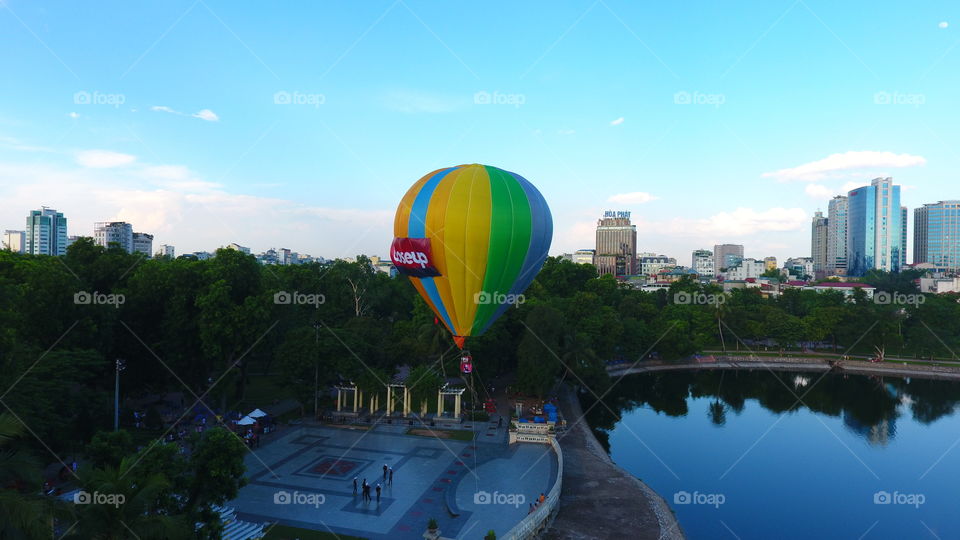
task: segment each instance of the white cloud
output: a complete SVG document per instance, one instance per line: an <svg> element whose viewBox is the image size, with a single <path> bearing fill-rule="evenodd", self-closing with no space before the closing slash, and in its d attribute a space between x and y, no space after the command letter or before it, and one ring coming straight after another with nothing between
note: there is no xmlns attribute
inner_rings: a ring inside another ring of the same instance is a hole
<svg viewBox="0 0 960 540"><path fill-rule="evenodd" d="M131 164L136 160L136 156L111 151L101 150L87 150L78 152L77 151L76 158L77 163L85 167L92 168L113 168Z"/></svg>
<svg viewBox="0 0 960 540"><path fill-rule="evenodd" d="M611 127L612 126L616 126L621 124L625 121L624 117L620 117L610 122Z"/></svg>
<svg viewBox="0 0 960 540"><path fill-rule="evenodd" d="M67 114L69 117L75 119L79 117L80 116L79 113L73 112L71 112Z"/></svg>
<svg viewBox="0 0 960 540"><path fill-rule="evenodd" d="M210 109L203 109L195 113L189 115L167 106L151 106L150 109L157 112L164 112L180 116L188 116L206 121L217 122L219 121L219 116Z"/></svg>
<svg viewBox="0 0 960 540"><path fill-rule="evenodd" d="M219 122L219 117L214 112L208 109L203 109L191 115L195 118L198 118L206 121Z"/></svg>
<svg viewBox="0 0 960 540"><path fill-rule="evenodd" d="M656 200L659 198L646 192L632 192L626 193L616 194L608 198L608 202L612 202L626 204L641 204Z"/></svg>
<svg viewBox="0 0 960 540"><path fill-rule="evenodd" d="M826 186L819 184L811 183L806 185L805 191L808 196L819 199L831 198L835 195L839 194Z"/></svg>
<svg viewBox="0 0 960 540"><path fill-rule="evenodd" d="M560 135L571 135L575 134L575 130L573 129L561 129L556 132Z"/></svg>
<svg viewBox="0 0 960 540"><path fill-rule="evenodd" d="M0 136L0 148L6 148L23 152L37 152L52 153L55 151L52 148L27 144L14 137L4 136Z"/></svg>
<svg viewBox="0 0 960 540"><path fill-rule="evenodd" d="M844 153L833 154L823 159L790 168L765 173L761 176L768 178L774 178L781 182L790 180L813 181L844 176L848 176L852 173L880 169L901 168L925 165L926 161L925 157L908 154L896 154L892 152L868 151L849 151Z"/></svg>
<svg viewBox="0 0 960 540"><path fill-rule="evenodd" d="M948 22L944 21L943 21L938 24L938 26L939 28L944 29L948 28L949 24Z"/></svg>
<svg viewBox="0 0 960 540"><path fill-rule="evenodd" d="M123 168L91 169L77 166L63 167L46 164L0 162L0 185L9 186L0 206L0 223L22 223L26 210L46 205L65 213L69 220L68 235L91 236L95 221L120 220L131 222L136 230L155 234L154 246L164 243L175 245L179 254L202 250L210 251L234 241L259 251L274 247L288 247L296 251L330 258L352 256L361 253L386 255L391 237L394 209L329 208L278 197L259 197L235 192L204 179L195 172L179 165L132 165ZM342 235L343 230L355 230L356 235Z"/></svg>
<svg viewBox="0 0 960 540"><path fill-rule="evenodd" d="M796 230L807 225L808 215L802 208L772 208L761 211L742 207L730 212L722 212L705 219L693 220L692 229L697 231L701 235L726 235L737 236L760 232L783 231Z"/></svg>

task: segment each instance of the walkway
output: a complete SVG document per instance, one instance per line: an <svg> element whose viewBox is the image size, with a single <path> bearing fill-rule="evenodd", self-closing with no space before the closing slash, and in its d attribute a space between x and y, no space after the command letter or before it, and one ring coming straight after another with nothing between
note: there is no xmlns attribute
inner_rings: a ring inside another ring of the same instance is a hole
<svg viewBox="0 0 960 540"><path fill-rule="evenodd" d="M831 366L822 357L812 356L756 356L745 354L728 353L702 357L698 360L686 360L674 362L644 361L633 367L629 364L622 364L608 367L607 371L613 378L631 374L698 369L766 369L776 371L807 371L824 372L830 370ZM841 362L839 372L844 373L870 375L881 375L951 380L960 380L960 367L953 365L931 365L887 362L877 363L861 360L849 359Z"/></svg>
<svg viewBox="0 0 960 540"><path fill-rule="evenodd" d="M564 474L559 515L545 536L546 540L625 539L651 540L660 539L684 539L683 533L671 511L663 499L641 481L614 464L595 438L585 421L579 421L583 414L574 392L565 386L561 399L561 410L571 429L558 438L564 457Z"/></svg>

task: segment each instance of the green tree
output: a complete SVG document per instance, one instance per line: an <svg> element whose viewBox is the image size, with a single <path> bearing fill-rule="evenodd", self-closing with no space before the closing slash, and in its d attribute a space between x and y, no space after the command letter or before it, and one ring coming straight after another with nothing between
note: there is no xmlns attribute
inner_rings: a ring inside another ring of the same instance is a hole
<svg viewBox="0 0 960 540"><path fill-rule="evenodd" d="M140 475L134 470L135 458L131 456L123 459L118 466L107 466L103 468L88 468L80 472L80 484L89 500L86 504L77 504L78 518L77 526L71 532L69 538L114 540L125 539L154 539L185 538L190 534L189 522L185 519L162 514L157 506L160 496L169 486L169 481L161 474Z"/></svg>

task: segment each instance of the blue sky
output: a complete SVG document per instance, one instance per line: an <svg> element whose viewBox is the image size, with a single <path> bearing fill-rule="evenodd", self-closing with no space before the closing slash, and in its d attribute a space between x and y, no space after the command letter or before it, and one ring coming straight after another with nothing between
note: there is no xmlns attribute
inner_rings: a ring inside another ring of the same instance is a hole
<svg viewBox="0 0 960 540"><path fill-rule="evenodd" d="M184 253L237 242L257 250L280 246L324 257L387 253L396 202L417 178L438 167L477 161L521 173L538 186L551 206L555 219L554 254L592 246L595 220L605 208L631 210L639 227L639 250L665 253L688 263L690 250L724 242L745 243L747 257L809 255L809 217L832 196L883 174L903 185L906 206L958 197L958 74L960 70L960 6L946 2L879 5L867 2L778 1L735 4L597 1L573 2L440 2L404 1L265 3L195 1L74 3L0 0L0 186L0 228L21 228L28 209L51 205L68 215L71 234L91 234L94 220L124 219Z"/></svg>

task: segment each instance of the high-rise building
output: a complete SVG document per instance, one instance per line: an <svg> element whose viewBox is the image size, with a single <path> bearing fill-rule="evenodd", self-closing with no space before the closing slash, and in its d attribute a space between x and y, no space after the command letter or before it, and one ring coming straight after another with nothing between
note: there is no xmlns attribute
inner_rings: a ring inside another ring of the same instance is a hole
<svg viewBox="0 0 960 540"><path fill-rule="evenodd" d="M66 254L67 238L67 219L60 213L53 209L43 206L41 210L33 210L26 219L25 242L25 252L36 255L62 255Z"/></svg>
<svg viewBox="0 0 960 540"><path fill-rule="evenodd" d="M744 246L732 244L714 245L714 265L717 272L723 269L732 267L744 259Z"/></svg>
<svg viewBox="0 0 960 540"><path fill-rule="evenodd" d="M0 248L17 253L24 253L26 246L26 236L24 231L12 230L6 230L4 233L2 244Z"/></svg>
<svg viewBox="0 0 960 540"><path fill-rule="evenodd" d="M764 258L765 271L776 270L778 266L777 262L777 258L774 256L769 256Z"/></svg>
<svg viewBox="0 0 960 540"><path fill-rule="evenodd" d="M603 217L598 222L596 233L596 249L594 263L600 275L609 274L616 276L636 275L637 271L637 254L636 247L637 237L636 226L631 224L630 211L606 211Z"/></svg>
<svg viewBox="0 0 960 540"><path fill-rule="evenodd" d="M159 257L163 256L166 257L175 258L175 247L171 245L161 244L156 252L155 257Z"/></svg>
<svg viewBox="0 0 960 540"><path fill-rule="evenodd" d="M823 272L827 269L828 218L823 216L822 211L816 211L812 221L812 227L811 231L812 235L812 256L815 272Z"/></svg>
<svg viewBox="0 0 960 540"><path fill-rule="evenodd" d="M908 224L908 210L906 206L901 206L901 255L900 259L902 267L907 264L908 257L907 256L907 246Z"/></svg>
<svg viewBox="0 0 960 540"><path fill-rule="evenodd" d="M710 277L715 275L715 270L713 254L710 250L701 249L693 251L691 268L696 272L698 276L705 277Z"/></svg>
<svg viewBox="0 0 960 540"><path fill-rule="evenodd" d="M152 245L154 236L150 234L138 232L134 232L132 239L132 253L141 253L149 257L152 255Z"/></svg>
<svg viewBox="0 0 960 540"><path fill-rule="evenodd" d="M914 235L913 264L928 263L934 265L938 270L953 271L960 271L960 200L951 200L926 204L914 210Z"/></svg>
<svg viewBox="0 0 960 540"><path fill-rule="evenodd" d="M830 202L828 208L827 229L827 261L825 270L830 274L845 275L847 268L847 222L848 200L847 196L836 196Z"/></svg>
<svg viewBox="0 0 960 540"><path fill-rule="evenodd" d="M898 273L903 263L902 242L902 209L900 203L900 186L893 184L893 179L889 177L872 179L871 185L858 188L848 193L847 254L847 264L848 274L854 276L863 276L868 270L875 269Z"/></svg>
<svg viewBox="0 0 960 540"><path fill-rule="evenodd" d="M106 248L111 247L111 244L116 244L130 254L133 249L133 233L132 224L125 222L96 222L94 229L94 239L96 244Z"/></svg>

